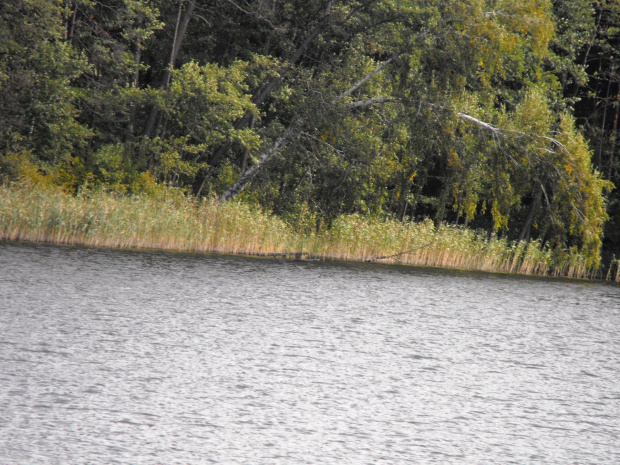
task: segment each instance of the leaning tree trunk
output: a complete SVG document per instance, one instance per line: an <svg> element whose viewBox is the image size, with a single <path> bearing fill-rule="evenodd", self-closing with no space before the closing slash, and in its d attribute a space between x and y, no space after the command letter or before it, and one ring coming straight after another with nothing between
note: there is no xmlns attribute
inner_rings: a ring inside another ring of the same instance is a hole
<svg viewBox="0 0 620 465"><path fill-rule="evenodd" d="M286 74L291 70L307 50L316 37L320 35L327 26L329 22L333 0L330 0L325 9L321 20L317 25L305 38L301 44L278 71L276 75L268 82L259 88L253 96L251 100L255 106L261 105L274 90L278 88ZM225 142L217 148L210 158L209 163L212 166L217 166L230 147L230 142ZM235 130L240 130L248 127L252 119L253 113L248 110L243 116L236 121L233 126ZM204 179L200 185L204 185Z"/></svg>
<svg viewBox="0 0 620 465"><path fill-rule="evenodd" d="M300 134L303 125L310 115L303 114L295 116L281 137L277 139L275 143L262 153L258 160L254 165L247 169L243 175L221 194L220 201L227 201L231 200L244 190L247 185L253 180L261 167L270 160ZM384 62L347 90L332 100L329 104L334 105L353 93L374 76L381 72L383 68L393 61L394 57ZM351 107L356 106L353 103Z"/></svg>
<svg viewBox="0 0 620 465"><path fill-rule="evenodd" d="M271 159L299 135L301 128L309 115L302 115L294 118L280 138L277 139L275 143L262 153L257 162L245 171L242 176L235 181L220 197L220 201L230 201L245 189L245 188L254 178L261 167Z"/></svg>

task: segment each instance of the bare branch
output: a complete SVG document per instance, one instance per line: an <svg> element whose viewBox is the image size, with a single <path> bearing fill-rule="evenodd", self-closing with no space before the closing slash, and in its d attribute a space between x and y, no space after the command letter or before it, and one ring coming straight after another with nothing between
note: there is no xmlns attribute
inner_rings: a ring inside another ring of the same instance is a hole
<svg viewBox="0 0 620 465"><path fill-rule="evenodd" d="M275 25L268 19L264 17L264 16L257 13L254 13L243 8L235 2L231 0L225 0L232 5L237 9L245 14L249 16L255 16L266 23L270 27L275 30L277 29Z"/></svg>
<svg viewBox="0 0 620 465"><path fill-rule="evenodd" d="M433 244L433 242L408 250L398 253L392 255L380 256L369 259L366 259L365 262L371 262L384 259L394 258L403 255L407 254L412 253L415 251L425 248Z"/></svg>
<svg viewBox="0 0 620 465"><path fill-rule="evenodd" d="M313 136L310 134L304 131L303 135L319 143L320 144L324 145L331 149L332 151L340 156L344 156L344 151L338 149L332 145L318 138Z"/></svg>
<svg viewBox="0 0 620 465"><path fill-rule="evenodd" d="M506 130L485 122L465 113L457 112L456 115L462 119L473 123L482 128L490 131L497 136L502 133L510 133L517 136L518 138L527 137L541 139L551 143L554 146L558 148L568 156L574 162L572 155L566 146L556 139L552 137L513 130ZM426 102L422 102L426 105L433 108L437 108L445 111L449 111L448 109L442 106ZM543 147L539 147L540 150L549 153L555 153L554 151Z"/></svg>
<svg viewBox="0 0 620 465"><path fill-rule="evenodd" d="M395 98L385 97L375 98L367 100L353 102L348 105L351 108L356 108L370 106L375 104L392 103L401 103L403 99Z"/></svg>
<svg viewBox="0 0 620 465"><path fill-rule="evenodd" d="M548 196L543 184L539 183L540 186L545 199L545 202L549 212L549 214L552 219L554 223L553 224L555 227L559 223L555 216L551 207L551 204Z"/></svg>
<svg viewBox="0 0 620 465"><path fill-rule="evenodd" d="M550 142L554 145L559 148L568 155L571 159L572 161L572 157L568 149L560 142L557 139L546 136L537 136L539 137Z"/></svg>
<svg viewBox="0 0 620 465"><path fill-rule="evenodd" d="M460 118L473 123L485 129L487 129L491 131L496 134L497 134L502 131L497 127L466 114L462 113L457 113L457 116Z"/></svg>
<svg viewBox="0 0 620 465"><path fill-rule="evenodd" d="M210 27L212 27L212 25L207 19L200 15L196 13L194 13L194 17L195 16L201 19Z"/></svg>
<svg viewBox="0 0 620 465"><path fill-rule="evenodd" d="M471 122L483 128L492 131L495 135L503 131L499 128L490 124L480 120L472 116L468 115L464 113L457 112L456 115L460 118L467 121ZM434 104L427 102L421 102L424 104L432 108L435 108L446 111L450 111L449 109L440 105Z"/></svg>
<svg viewBox="0 0 620 465"><path fill-rule="evenodd" d="M330 104L335 104L350 95L357 90L373 77L378 74L389 64L397 57L393 57L383 62L374 70L352 86L346 91L332 100Z"/></svg>

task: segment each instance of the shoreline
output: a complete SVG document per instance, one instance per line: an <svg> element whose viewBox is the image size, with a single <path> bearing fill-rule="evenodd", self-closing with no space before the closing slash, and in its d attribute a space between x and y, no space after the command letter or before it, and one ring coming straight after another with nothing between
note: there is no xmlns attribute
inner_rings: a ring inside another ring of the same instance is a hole
<svg viewBox="0 0 620 465"><path fill-rule="evenodd" d="M445 225L436 226L429 220L415 223L350 215L337 218L331 228L317 233L296 231L281 219L242 202L223 203L186 197L182 193L169 190L159 197L145 195L123 196L101 191L93 191L74 196L49 187L34 185L0 186L0 240L107 248L172 251L261 257L384 263L519 275L563 277L581 279L618 281L618 260L612 263L614 274L588 264L581 254L567 252L561 261L548 249L535 242L513 242L461 227Z"/></svg>
<svg viewBox="0 0 620 465"><path fill-rule="evenodd" d="M55 246L80 247L92 249L138 252L152 252L209 255L224 257L241 257L251 259L265 259L277 261L315 263L319 262L344 265L348 264L365 265L371 266L375 265L393 267L395 266L414 269L426 269L457 272L469 272L508 277L552 280L576 282L584 282L603 283L615 285L620 285L620 280L605 279L600 277L589 278L562 276L561 275L524 273L473 268L462 268L409 262L405 263L395 260L390 261L378 260L364 260L353 258L340 258L332 256L311 256L306 253L307 258L298 259L294 258L295 253L266 253L241 251L233 252L221 250L199 250L183 248L157 247L142 247L103 245L94 245L83 242L73 241L67 241L33 240L25 238L8 238L0 234L0 244L5 243Z"/></svg>
<svg viewBox="0 0 620 465"><path fill-rule="evenodd" d="M551 280L560 282L608 284L614 286L620 286L620 281L608 280L601 278L585 278L554 275L528 274L505 271L496 271L468 268L460 268L412 263L361 260L357 259L344 259L327 256L321 257L314 257L298 260L293 258L274 256L274 254L260 253L228 252L212 250L196 250L144 247L121 247L98 245L97 246L74 242L33 241L26 239L11 239L0 235L0 246L4 243L11 244L18 244L39 245L59 247L76 247L99 250L157 253L175 253L191 255L209 255L221 257L237 257L251 259L264 259L273 261L315 263L320 262L332 265L360 265L392 267L398 267L404 269L425 269L446 272L480 273L484 275L499 276L510 278Z"/></svg>

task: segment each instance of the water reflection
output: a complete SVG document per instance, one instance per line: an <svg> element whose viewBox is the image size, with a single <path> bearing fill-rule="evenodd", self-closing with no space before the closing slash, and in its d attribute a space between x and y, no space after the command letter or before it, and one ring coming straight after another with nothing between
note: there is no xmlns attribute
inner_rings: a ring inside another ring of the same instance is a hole
<svg viewBox="0 0 620 465"><path fill-rule="evenodd" d="M136 252L0 243L0 463L458 463L620 463L620 288L607 285L376 265L279 262L271 260L148 252Z"/></svg>

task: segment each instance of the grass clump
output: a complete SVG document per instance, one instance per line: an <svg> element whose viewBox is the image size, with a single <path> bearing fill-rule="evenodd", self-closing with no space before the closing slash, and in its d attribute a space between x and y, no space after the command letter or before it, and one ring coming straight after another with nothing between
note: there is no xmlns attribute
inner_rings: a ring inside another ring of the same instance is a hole
<svg viewBox="0 0 620 465"><path fill-rule="evenodd" d="M329 229L319 232L298 232L284 221L259 209L237 201L220 203L213 199L198 200L174 189L161 189L155 192L126 196L99 190L84 190L75 196L49 185L23 183L0 187L0 239L58 243L105 247L156 249L255 255L282 254L300 252L313 258L370 261L536 275L547 275L590 278L598 271L588 267L583 256L574 248L559 254L537 242L513 242L458 226L444 225L437 227L429 220L416 223L364 217L360 215L347 215L337 218ZM617 263L616 272L607 278L619 280Z"/></svg>

